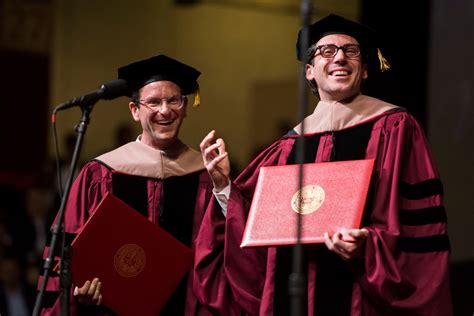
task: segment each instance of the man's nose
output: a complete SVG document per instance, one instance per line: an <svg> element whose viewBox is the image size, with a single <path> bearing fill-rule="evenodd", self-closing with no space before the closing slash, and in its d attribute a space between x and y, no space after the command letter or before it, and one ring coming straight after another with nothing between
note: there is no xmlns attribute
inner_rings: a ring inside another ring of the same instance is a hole
<svg viewBox="0 0 474 316"><path fill-rule="evenodd" d="M172 112L172 110L168 103L166 101L162 101L161 107L160 108L158 112L163 115L164 115L168 114Z"/></svg>
<svg viewBox="0 0 474 316"><path fill-rule="evenodd" d="M337 51L335 56L333 57L335 61L345 60L347 59L347 55L346 57L344 50L341 48L339 48L338 51Z"/></svg>

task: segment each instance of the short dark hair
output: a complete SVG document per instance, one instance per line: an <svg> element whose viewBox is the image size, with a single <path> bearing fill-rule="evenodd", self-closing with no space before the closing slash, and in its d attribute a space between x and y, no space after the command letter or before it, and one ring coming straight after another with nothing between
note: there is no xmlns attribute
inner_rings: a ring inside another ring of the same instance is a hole
<svg viewBox="0 0 474 316"><path fill-rule="evenodd" d="M315 43L311 45L306 51L304 58L305 65L308 64L309 64L313 65L314 55L316 51L316 44L318 43ZM311 80L307 80L308 84L309 85L314 96L317 96L319 99L319 95L317 85L315 80L313 79Z"/></svg>

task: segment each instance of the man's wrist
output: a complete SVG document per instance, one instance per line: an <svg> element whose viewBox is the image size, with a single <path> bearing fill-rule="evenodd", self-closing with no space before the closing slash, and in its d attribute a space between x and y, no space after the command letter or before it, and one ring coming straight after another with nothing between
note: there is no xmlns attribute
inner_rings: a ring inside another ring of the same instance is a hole
<svg viewBox="0 0 474 316"><path fill-rule="evenodd" d="M228 201L230 196L231 187L230 180L228 184L228 185L224 187L221 191L218 192L217 193L215 187L213 190L214 195L216 198L221 208L221 210L224 216L226 216L227 210Z"/></svg>
<svg viewBox="0 0 474 316"><path fill-rule="evenodd" d="M219 193L225 189L230 186L230 180L228 177L226 180L219 183L213 183L214 185L214 191L215 193Z"/></svg>

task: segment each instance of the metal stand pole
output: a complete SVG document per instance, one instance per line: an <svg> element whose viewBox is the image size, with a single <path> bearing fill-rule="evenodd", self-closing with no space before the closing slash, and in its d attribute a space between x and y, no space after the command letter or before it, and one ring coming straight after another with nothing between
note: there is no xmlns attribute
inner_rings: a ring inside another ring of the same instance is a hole
<svg viewBox="0 0 474 316"><path fill-rule="evenodd" d="M84 136L86 132L90 119L90 115L94 104L90 104L81 106L82 112L82 116L80 122L76 127L77 135L76 143L71 162L71 165L63 196L62 195L61 204L56 218L56 222L52 230L52 236L48 255L43 266L43 282L36 299L33 314L35 316L39 315L44 294L52 268L53 261L59 243L58 241L60 236L62 237L61 248L60 281L60 287L61 315L66 316L70 315L70 291L71 285L70 266L71 252L70 245L66 245L64 226L64 212L66 204L70 191L77 166L79 154L81 150Z"/></svg>
<svg viewBox="0 0 474 316"><path fill-rule="evenodd" d="M291 316L302 316L307 314L307 294L307 282L304 271L304 249L301 243L302 221L302 215L298 212L297 221L297 243L293 247L293 254L292 261L293 269L289 279L290 310ZM301 37L299 51L301 55L300 59L304 61L304 55L309 45L309 24L312 8L312 4L310 0L303 0L301 6L301 18L302 22ZM306 116L306 109L308 101L307 94L307 88L304 63L300 71L299 82L298 118L301 123L301 134L304 135L304 119ZM300 192L303 185L303 167L305 151L305 141L303 136L296 139L296 160L299 165L299 176L298 183Z"/></svg>

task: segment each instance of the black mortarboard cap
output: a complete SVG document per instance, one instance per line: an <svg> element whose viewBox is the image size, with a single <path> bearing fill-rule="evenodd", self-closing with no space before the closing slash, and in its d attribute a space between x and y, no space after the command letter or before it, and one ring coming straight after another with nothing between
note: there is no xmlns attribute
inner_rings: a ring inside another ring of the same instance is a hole
<svg viewBox="0 0 474 316"><path fill-rule="evenodd" d="M201 73L194 68L165 55L159 55L124 66L118 69L118 77L127 81L127 83L129 90L128 96L130 96L144 86L152 82L164 80L173 82L180 87L184 95L194 93L199 104L199 88L197 80ZM195 101L195 106L197 106Z"/></svg>
<svg viewBox="0 0 474 316"><path fill-rule="evenodd" d="M358 41L364 51L366 52L369 62L378 60L374 57L377 57L382 71L387 70L390 66L382 55L378 47L379 45L377 38L376 32L372 29L366 26L333 14L331 14L309 26L309 47L325 36L332 34L345 34L354 38ZM301 29L298 34L298 37L296 45L297 59L301 60L300 52L301 38Z"/></svg>

